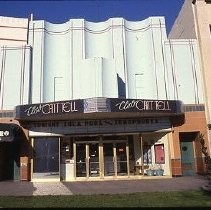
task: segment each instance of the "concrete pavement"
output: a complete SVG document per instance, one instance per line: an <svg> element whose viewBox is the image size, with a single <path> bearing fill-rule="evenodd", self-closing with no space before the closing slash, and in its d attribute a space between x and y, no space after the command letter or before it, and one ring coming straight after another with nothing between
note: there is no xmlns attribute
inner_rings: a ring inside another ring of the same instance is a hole
<svg viewBox="0 0 211 210"><path fill-rule="evenodd" d="M195 175L197 176L179 177L168 178L154 179L145 179L123 180L95 181L56 182L29 182L21 181L23 182L16 181L14 182L10 181L6 181L0 182L0 196L17 196L56 195L76 195L105 194L111 194L128 193L145 192L168 191L198 190L203 186L207 184L207 179L203 176Z"/></svg>

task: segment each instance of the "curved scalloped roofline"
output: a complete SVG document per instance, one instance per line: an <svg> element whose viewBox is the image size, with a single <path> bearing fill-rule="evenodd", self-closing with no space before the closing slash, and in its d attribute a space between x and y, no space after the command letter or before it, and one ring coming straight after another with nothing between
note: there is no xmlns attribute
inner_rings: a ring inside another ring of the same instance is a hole
<svg viewBox="0 0 211 210"><path fill-rule="evenodd" d="M148 27L149 26L153 24L162 24L162 27L165 27L165 17L161 16L152 16L145 19L137 21L131 21L121 17L116 17L110 18L105 21L98 22L88 21L85 19L70 19L70 20L63 23L52 23L48 21L42 20L34 20L31 22L38 22L43 23L44 27L48 30L53 31L67 30L70 28L78 28L78 29L82 27L88 31L104 31L108 29L109 27L114 26L123 26L123 25L131 30L135 30Z"/></svg>
<svg viewBox="0 0 211 210"><path fill-rule="evenodd" d="M87 20L83 18L77 18L69 19L68 21L59 23L54 23L49 21L43 20L32 20L35 21L43 21L49 24L56 25L61 25L69 23L71 21L82 21L92 24L99 24L111 21L112 20L122 20L129 23L140 23L145 21L149 19L165 19L165 17L163 16L150 16L150 17L140 20L128 20L122 17L113 17L106 19L108 20L103 21L99 21L99 22Z"/></svg>

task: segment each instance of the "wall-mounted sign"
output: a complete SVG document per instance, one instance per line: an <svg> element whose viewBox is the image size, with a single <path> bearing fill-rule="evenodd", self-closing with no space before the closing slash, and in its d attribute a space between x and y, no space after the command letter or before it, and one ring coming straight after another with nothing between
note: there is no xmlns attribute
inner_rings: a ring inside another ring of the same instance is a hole
<svg viewBox="0 0 211 210"><path fill-rule="evenodd" d="M16 133L16 132L19 128L18 125L11 123L0 123L0 142L10 142L14 140Z"/></svg>
<svg viewBox="0 0 211 210"><path fill-rule="evenodd" d="M0 137L2 137L6 136L6 137L10 135L10 131L6 130L2 130L4 131L0 130Z"/></svg>
<svg viewBox="0 0 211 210"><path fill-rule="evenodd" d="M79 113L83 112L83 100L72 100L70 101L63 101L47 103L34 104L17 106L16 109L16 114L15 118L18 119L32 119L36 118L40 119L42 117L43 119L49 116L54 116L56 117L64 115L68 115L72 114Z"/></svg>
<svg viewBox="0 0 211 210"><path fill-rule="evenodd" d="M59 114L72 113L81 111L80 109L80 105L79 107L77 103L76 105L76 101L65 101L63 102L50 103L44 104L34 105L30 106L26 109L25 110L26 115L30 117L30 116L35 115L40 115L38 114L44 115Z"/></svg>
<svg viewBox="0 0 211 210"><path fill-rule="evenodd" d="M180 105L178 101L164 100L153 100L135 99L112 99L111 102L111 111L122 112L164 112L169 112L174 113L178 112L180 107L178 106Z"/></svg>

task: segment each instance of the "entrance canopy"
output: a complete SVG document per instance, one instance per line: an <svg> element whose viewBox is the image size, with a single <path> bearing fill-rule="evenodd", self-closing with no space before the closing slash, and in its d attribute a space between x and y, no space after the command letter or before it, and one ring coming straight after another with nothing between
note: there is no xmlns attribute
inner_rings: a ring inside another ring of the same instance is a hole
<svg viewBox="0 0 211 210"><path fill-rule="evenodd" d="M76 120L81 119L101 119L124 118L132 118L149 117L172 116L183 115L183 109L182 102L178 100L162 100L140 99L132 99L110 98L101 98L93 98L73 100L44 103L24 105L16 106L16 114L15 119L22 121L37 121L60 120L68 120L72 119Z"/></svg>
<svg viewBox="0 0 211 210"><path fill-rule="evenodd" d="M10 142L14 141L16 134L19 129L19 126L15 124L11 123L0 123L0 143L3 142Z"/></svg>

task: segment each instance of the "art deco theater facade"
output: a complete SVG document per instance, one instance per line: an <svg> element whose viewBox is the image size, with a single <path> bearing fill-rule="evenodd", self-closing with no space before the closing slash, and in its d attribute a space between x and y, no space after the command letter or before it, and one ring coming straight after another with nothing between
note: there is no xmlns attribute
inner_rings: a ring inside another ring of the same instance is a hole
<svg viewBox="0 0 211 210"><path fill-rule="evenodd" d="M179 176L192 175L204 172L203 158L200 148L200 144L197 137L201 132L207 141L207 131L205 114L200 63L196 39L167 39L164 17L150 17L144 20L131 22L121 18L111 18L104 22L93 23L82 19L71 19L67 22L62 24L54 24L41 20L0 17L1 70L0 79L0 105L1 109L0 128L0 180L55 181L99 180L118 179L169 178L173 176Z"/></svg>

